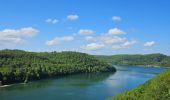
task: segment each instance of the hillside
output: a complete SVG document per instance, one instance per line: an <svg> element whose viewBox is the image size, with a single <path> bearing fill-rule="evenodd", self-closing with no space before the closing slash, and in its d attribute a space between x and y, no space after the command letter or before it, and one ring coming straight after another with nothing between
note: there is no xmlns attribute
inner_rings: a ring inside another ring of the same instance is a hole
<svg viewBox="0 0 170 100"><path fill-rule="evenodd" d="M97 58L103 61L104 61L117 65L142 65L159 66L170 67L170 56L168 56L161 54L149 54L145 55L121 55L105 56L94 56Z"/></svg>
<svg viewBox="0 0 170 100"><path fill-rule="evenodd" d="M159 75L143 84L136 88L128 91L122 94L121 94L109 99L110 100L170 100L170 77L169 79L170 74L170 70L163 72L159 74Z"/></svg>
<svg viewBox="0 0 170 100"><path fill-rule="evenodd" d="M65 75L69 74L82 73L89 73L108 72L115 72L116 70L115 68L108 64L104 62L100 61L94 57L84 53L72 52L43 52L39 53L33 52L28 52L20 50L1 50L0 53L0 78L1 84L9 84L21 82L27 82L31 80L37 80L49 77L53 77Z"/></svg>

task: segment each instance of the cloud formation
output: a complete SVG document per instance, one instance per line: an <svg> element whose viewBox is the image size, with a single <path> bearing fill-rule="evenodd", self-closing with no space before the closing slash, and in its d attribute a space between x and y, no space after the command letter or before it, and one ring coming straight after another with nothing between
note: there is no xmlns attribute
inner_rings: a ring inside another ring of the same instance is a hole
<svg viewBox="0 0 170 100"><path fill-rule="evenodd" d="M56 19L52 19L50 18L45 21L50 24L55 24L59 22L60 21Z"/></svg>
<svg viewBox="0 0 170 100"><path fill-rule="evenodd" d="M102 48L106 45L102 44L96 43L91 43L89 44L88 44L84 46L82 46L83 49L88 50L97 50Z"/></svg>
<svg viewBox="0 0 170 100"><path fill-rule="evenodd" d="M146 47L151 47L155 45L155 42L153 41L147 41L149 42L145 42L144 45Z"/></svg>
<svg viewBox="0 0 170 100"><path fill-rule="evenodd" d="M117 28L111 28L113 29L109 29L108 32L105 33L98 36L86 36L85 39L87 41L92 42L93 46L97 44L101 44L105 46L102 46L102 48L107 46L111 46L113 50L114 49L121 49L128 48L138 42L134 40L130 40L124 37L118 35L125 34L126 34L125 32ZM88 44L86 47L87 48L91 48L91 45ZM96 50L94 49L87 49L90 50Z"/></svg>
<svg viewBox="0 0 170 100"><path fill-rule="evenodd" d="M136 41L134 40L130 40L132 41L127 41L121 44L114 45L113 44L112 49L119 49L128 48L132 45L136 43Z"/></svg>
<svg viewBox="0 0 170 100"><path fill-rule="evenodd" d="M104 43L109 44L121 43L126 41L126 38L124 38L116 36L111 36L105 35L107 36L101 37L101 39Z"/></svg>
<svg viewBox="0 0 170 100"><path fill-rule="evenodd" d="M94 30L86 29L80 29L78 32L78 34L85 35L90 35L95 33L95 31Z"/></svg>
<svg viewBox="0 0 170 100"><path fill-rule="evenodd" d="M118 35L127 34L125 32L117 28L111 28L113 29L109 29L109 32L108 30L107 34L112 35Z"/></svg>
<svg viewBox="0 0 170 100"><path fill-rule="evenodd" d="M45 44L50 46L55 45L57 45L63 42L66 42L74 40L74 37L70 36L64 36L62 37L57 37L53 39L46 42Z"/></svg>
<svg viewBox="0 0 170 100"><path fill-rule="evenodd" d="M121 21L121 18L118 16L113 16L112 19L114 21Z"/></svg>
<svg viewBox="0 0 170 100"><path fill-rule="evenodd" d="M111 28L113 29L109 29L108 32L103 34L99 36L94 37L90 36L85 37L86 40L96 42L101 42L107 44L112 44L125 42L127 39L123 37L117 36L118 35L125 34L125 32L117 28Z"/></svg>
<svg viewBox="0 0 170 100"><path fill-rule="evenodd" d="M127 40L125 39L127 38L124 38L116 36L105 35L101 35L101 36L94 37L90 36L85 37L85 38L87 41L100 42L107 44L110 44L121 43Z"/></svg>
<svg viewBox="0 0 170 100"><path fill-rule="evenodd" d="M77 15L68 15L67 18L69 20L74 21L72 20L76 20L80 17Z"/></svg>
<svg viewBox="0 0 170 100"><path fill-rule="evenodd" d="M31 27L24 27L26 28L14 29L8 29L0 30L0 44L4 45L7 44L15 44L22 43L26 38L35 36L35 35L40 31L36 29Z"/></svg>

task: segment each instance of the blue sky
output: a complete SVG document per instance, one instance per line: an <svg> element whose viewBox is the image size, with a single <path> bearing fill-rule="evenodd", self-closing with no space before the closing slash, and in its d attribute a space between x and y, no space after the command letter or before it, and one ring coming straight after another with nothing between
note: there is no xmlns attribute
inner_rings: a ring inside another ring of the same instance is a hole
<svg viewBox="0 0 170 100"><path fill-rule="evenodd" d="M170 5L170 0L0 0L0 49L19 49L31 51L61 51L65 50L70 51L77 51L84 52L92 54L103 54L107 55L118 54L139 54L158 53L162 53L170 55Z"/></svg>

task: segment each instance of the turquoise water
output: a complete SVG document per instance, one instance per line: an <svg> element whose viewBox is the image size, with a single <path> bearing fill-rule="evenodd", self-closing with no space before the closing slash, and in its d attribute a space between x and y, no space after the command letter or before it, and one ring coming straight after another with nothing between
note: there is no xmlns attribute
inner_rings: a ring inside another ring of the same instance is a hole
<svg viewBox="0 0 170 100"><path fill-rule="evenodd" d="M26 84L21 84L13 85L9 87L1 87L0 90L0 100L101 100L105 99L109 97L133 88L139 85L152 78L157 74L166 69L162 68L153 68L155 67L149 68L145 67L129 66L116 66L118 72L114 73L93 74L86 74L72 75L54 79L50 79L46 80L36 81Z"/></svg>

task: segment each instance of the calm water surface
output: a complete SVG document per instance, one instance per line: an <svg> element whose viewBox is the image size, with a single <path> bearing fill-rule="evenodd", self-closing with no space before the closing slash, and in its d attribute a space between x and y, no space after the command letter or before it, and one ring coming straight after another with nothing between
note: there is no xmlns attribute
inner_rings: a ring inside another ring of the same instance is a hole
<svg viewBox="0 0 170 100"><path fill-rule="evenodd" d="M133 88L139 85L152 78L157 74L166 69L162 68L151 68L132 66L116 66L118 72L114 73L94 74L83 74L67 76L61 78L44 80L32 82L33 83L23 84L13 85L9 87L1 87L0 90L0 100L103 100L107 98L108 97L113 96L117 94Z"/></svg>

